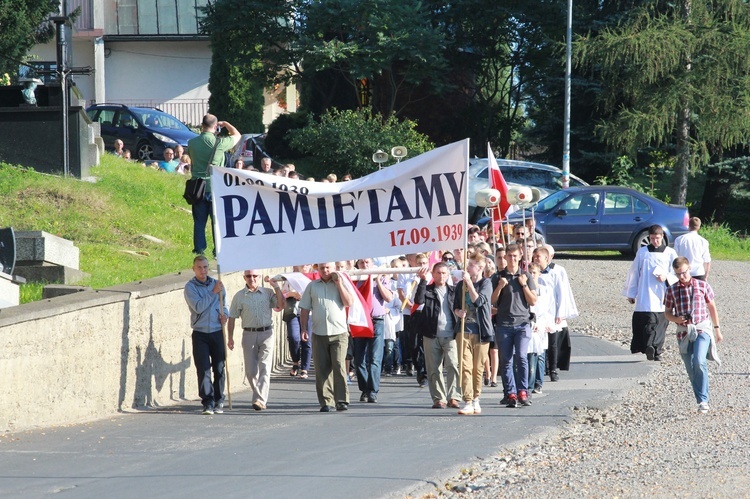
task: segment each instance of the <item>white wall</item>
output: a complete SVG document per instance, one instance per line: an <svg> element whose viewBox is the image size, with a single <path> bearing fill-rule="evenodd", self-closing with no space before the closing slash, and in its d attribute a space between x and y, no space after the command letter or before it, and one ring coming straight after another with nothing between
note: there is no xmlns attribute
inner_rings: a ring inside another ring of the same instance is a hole
<svg viewBox="0 0 750 499"><path fill-rule="evenodd" d="M112 102L126 102L130 100L145 99L164 102L175 99L209 99L208 80L211 63L211 53L208 41L183 41L179 42L107 42L105 52L106 89L106 100Z"/></svg>

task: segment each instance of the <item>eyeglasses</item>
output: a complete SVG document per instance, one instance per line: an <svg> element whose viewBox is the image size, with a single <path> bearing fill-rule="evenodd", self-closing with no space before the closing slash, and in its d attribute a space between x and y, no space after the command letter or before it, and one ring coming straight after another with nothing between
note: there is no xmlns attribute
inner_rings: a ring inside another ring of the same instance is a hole
<svg viewBox="0 0 750 499"><path fill-rule="evenodd" d="M453 257L442 257L442 261L445 262L453 261L456 259Z"/></svg>
<svg viewBox="0 0 750 499"><path fill-rule="evenodd" d="M258 278L261 276L259 275L254 274L250 275L244 275L245 278Z"/></svg>
<svg viewBox="0 0 750 499"><path fill-rule="evenodd" d="M676 272L677 277L689 275L690 271L689 268L688 270L681 272Z"/></svg>

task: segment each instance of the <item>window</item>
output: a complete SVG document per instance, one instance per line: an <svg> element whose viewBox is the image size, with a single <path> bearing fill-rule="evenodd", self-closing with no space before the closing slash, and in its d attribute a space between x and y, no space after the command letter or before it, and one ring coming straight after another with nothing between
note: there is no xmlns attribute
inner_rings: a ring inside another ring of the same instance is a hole
<svg viewBox="0 0 750 499"><path fill-rule="evenodd" d="M208 0L116 0L116 17L110 21L116 23L115 33L119 35L198 35L198 24L202 15L201 8L207 6Z"/></svg>
<svg viewBox="0 0 750 499"><path fill-rule="evenodd" d="M572 196L561 205L561 209L565 210L568 215L594 215L598 212L599 193L583 193Z"/></svg>

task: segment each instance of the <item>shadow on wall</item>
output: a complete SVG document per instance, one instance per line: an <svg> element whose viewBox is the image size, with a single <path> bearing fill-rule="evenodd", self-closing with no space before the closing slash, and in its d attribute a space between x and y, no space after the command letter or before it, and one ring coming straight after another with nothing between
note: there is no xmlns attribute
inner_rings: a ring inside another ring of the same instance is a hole
<svg viewBox="0 0 750 499"><path fill-rule="evenodd" d="M164 361L161 351L156 348L153 338L153 314L148 317L150 321L149 332L149 340L144 353L139 345L136 349L135 386L132 408L136 409L146 407L158 407L159 403L155 401L153 396L155 387L156 392L161 392L166 380L170 379L170 399L174 400L173 374L179 374L179 389L178 398L185 399L185 380L186 370L191 366L191 359L186 357L186 341L182 341L182 360L177 364Z"/></svg>

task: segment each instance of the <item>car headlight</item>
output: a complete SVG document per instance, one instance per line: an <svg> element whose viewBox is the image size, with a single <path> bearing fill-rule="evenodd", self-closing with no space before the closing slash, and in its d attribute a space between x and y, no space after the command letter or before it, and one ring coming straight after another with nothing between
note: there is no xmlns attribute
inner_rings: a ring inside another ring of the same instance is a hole
<svg viewBox="0 0 750 499"><path fill-rule="evenodd" d="M172 144L177 145L177 142L173 139L165 135L158 133L153 133L153 135L156 139L161 141L167 144Z"/></svg>

